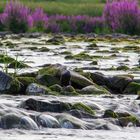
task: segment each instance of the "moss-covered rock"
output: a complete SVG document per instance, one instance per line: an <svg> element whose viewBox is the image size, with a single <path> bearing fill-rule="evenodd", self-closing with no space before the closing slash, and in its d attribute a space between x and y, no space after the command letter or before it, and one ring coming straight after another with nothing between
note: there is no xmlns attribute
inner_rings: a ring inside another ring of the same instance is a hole
<svg viewBox="0 0 140 140"><path fill-rule="evenodd" d="M116 114L114 111L110 110L106 110L104 113L103 117L106 118L118 118L117 112Z"/></svg>
<svg viewBox="0 0 140 140"><path fill-rule="evenodd" d="M81 52L81 53L74 55L73 56L74 59L79 60L91 60L93 57L88 54L84 53L86 52Z"/></svg>
<svg viewBox="0 0 140 140"><path fill-rule="evenodd" d="M66 55L71 55L73 54L69 51L64 51L59 54Z"/></svg>
<svg viewBox="0 0 140 140"><path fill-rule="evenodd" d="M129 116L127 117L122 117L118 119L121 126L123 127L127 127L129 123L131 123L135 126L140 127L140 121L137 117L133 116Z"/></svg>
<svg viewBox="0 0 140 140"><path fill-rule="evenodd" d="M56 84L60 85L60 81L59 78L56 77L48 74L43 75L37 76L37 79L38 83L39 83L48 87Z"/></svg>
<svg viewBox="0 0 140 140"><path fill-rule="evenodd" d="M94 85L94 83L90 80L92 79L89 79L82 75L73 71L70 71L71 75L71 83L73 87L77 89L81 89L85 87L90 85Z"/></svg>
<svg viewBox="0 0 140 140"><path fill-rule="evenodd" d="M59 93L62 95L70 96L74 96L79 95L72 86L66 86L68 87L63 87L62 91Z"/></svg>
<svg viewBox="0 0 140 140"><path fill-rule="evenodd" d="M38 49L38 51L43 52L49 52L51 50L46 47L42 47Z"/></svg>
<svg viewBox="0 0 140 140"><path fill-rule="evenodd" d="M7 46L9 48L14 48L15 46L15 44L10 41L6 41L4 42L5 46Z"/></svg>
<svg viewBox="0 0 140 140"><path fill-rule="evenodd" d="M72 105L72 109L75 109L83 111L92 115L95 115L95 111L93 110L88 106L84 104L79 102L80 103L76 103Z"/></svg>
<svg viewBox="0 0 140 140"><path fill-rule="evenodd" d="M49 87L52 91L61 92L62 91L62 87L60 85L56 84L54 85L53 85Z"/></svg>
<svg viewBox="0 0 140 140"><path fill-rule="evenodd" d="M91 65L98 65L98 61L97 60L93 60L90 64Z"/></svg>
<svg viewBox="0 0 140 140"><path fill-rule="evenodd" d="M97 49L98 47L99 46L95 43L93 43L87 46L86 47L86 48L91 50L92 49Z"/></svg>
<svg viewBox="0 0 140 140"><path fill-rule="evenodd" d="M126 94L139 94L140 92L140 83L132 82L131 81L125 89L123 93Z"/></svg>
<svg viewBox="0 0 140 140"><path fill-rule="evenodd" d="M112 94L104 88L100 86L96 85L91 85L86 87L82 89L81 89L80 93L83 94L91 94L95 95L106 94Z"/></svg>
<svg viewBox="0 0 140 140"><path fill-rule="evenodd" d="M125 70L123 71L129 70L129 67L124 65L120 66L119 67L118 65L117 70Z"/></svg>
<svg viewBox="0 0 140 140"><path fill-rule="evenodd" d="M24 76L21 76L17 77L17 79L20 83L21 89L20 90L20 94L26 94L26 89L28 86L29 85L32 83L37 83L37 79L36 81L35 77L28 77Z"/></svg>
<svg viewBox="0 0 140 140"><path fill-rule="evenodd" d="M49 66L44 68L40 70L39 70L37 78L38 82L41 84L48 86L48 87L54 85L55 84L59 84L60 86L60 81L61 73L64 69L65 71L65 67L64 67L61 65L51 65Z"/></svg>
<svg viewBox="0 0 140 140"><path fill-rule="evenodd" d="M63 36L54 36L54 37L46 41L46 44L49 45L60 45L65 43L65 40Z"/></svg>
<svg viewBox="0 0 140 140"><path fill-rule="evenodd" d="M10 88L6 91L6 94L10 94L15 95L19 94L20 90L21 90L21 86L19 81L17 79L13 79L10 84Z"/></svg>

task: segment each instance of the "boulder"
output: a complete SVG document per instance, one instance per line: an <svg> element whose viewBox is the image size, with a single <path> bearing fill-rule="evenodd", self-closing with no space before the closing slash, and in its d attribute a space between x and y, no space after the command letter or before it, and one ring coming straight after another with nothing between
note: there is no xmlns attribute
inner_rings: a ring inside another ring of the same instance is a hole
<svg viewBox="0 0 140 140"><path fill-rule="evenodd" d="M78 73L73 71L66 70L66 67L59 64L55 64L57 65L51 65L47 67L40 70L38 75L37 78L37 79L39 82L40 83L47 86L51 86L55 84L60 84L58 85L66 86L71 84L74 88L80 88L80 89L87 86L91 85L95 85L94 84L92 81Z"/></svg>
<svg viewBox="0 0 140 140"><path fill-rule="evenodd" d="M3 94L3 93L10 94L18 94L20 90L20 85L19 81L16 80L7 74L3 72L0 71L0 93Z"/></svg>
<svg viewBox="0 0 140 140"><path fill-rule="evenodd" d="M26 94L29 95L38 95L47 94L49 91L50 90L46 87L35 83L31 83L30 86L29 84L26 90Z"/></svg>
<svg viewBox="0 0 140 140"><path fill-rule="evenodd" d="M71 109L71 105L70 103L66 103L58 101L52 101L50 102L37 100L32 98L31 98L27 99L28 100L22 102L19 106L19 107L24 108L30 110L32 110L42 112L48 112L46 111L51 112L57 112L61 113L62 112L69 111Z"/></svg>
<svg viewBox="0 0 140 140"><path fill-rule="evenodd" d="M80 93L83 94L91 94L95 95L106 94L110 94L110 92L105 89L105 88L93 85L91 85L86 87L82 89L81 89Z"/></svg>
<svg viewBox="0 0 140 140"><path fill-rule="evenodd" d="M30 130L38 130L39 129L35 121L29 117L28 116L24 116L20 118L19 124L19 128Z"/></svg>
<svg viewBox="0 0 140 140"><path fill-rule="evenodd" d="M61 127L57 119L54 117L50 115L44 114L42 114L38 116L37 119L38 124L43 127L52 128L60 128Z"/></svg>
<svg viewBox="0 0 140 140"><path fill-rule="evenodd" d="M140 83L132 82L130 82L127 86L123 92L125 94L140 94Z"/></svg>

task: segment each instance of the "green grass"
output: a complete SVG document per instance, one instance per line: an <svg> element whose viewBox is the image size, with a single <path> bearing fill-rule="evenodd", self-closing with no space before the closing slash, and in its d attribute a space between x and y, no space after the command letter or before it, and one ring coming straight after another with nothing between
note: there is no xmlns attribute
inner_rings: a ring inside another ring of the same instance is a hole
<svg viewBox="0 0 140 140"><path fill-rule="evenodd" d="M20 1L31 8L31 9L35 9L37 7L42 7L46 13L47 12L50 15L55 14L72 15L85 15L96 16L100 16L102 13L104 5L104 1L106 0L18 0ZM3 0L1 1L0 2L0 12L4 10L3 9L7 1L8 0Z"/></svg>

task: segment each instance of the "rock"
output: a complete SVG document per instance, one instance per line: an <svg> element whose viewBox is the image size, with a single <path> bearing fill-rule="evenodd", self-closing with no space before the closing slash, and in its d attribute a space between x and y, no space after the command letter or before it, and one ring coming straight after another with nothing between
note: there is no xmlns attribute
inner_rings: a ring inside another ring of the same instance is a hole
<svg viewBox="0 0 140 140"><path fill-rule="evenodd" d="M29 84L30 85L32 83L37 83L37 81L34 77L28 77L25 75L26 76L22 75L18 77L17 78L17 79L20 83L21 88L20 89L19 93L22 94L26 94L26 90ZM30 75L32 76L32 74Z"/></svg>
<svg viewBox="0 0 140 140"><path fill-rule="evenodd" d="M93 110L88 106L84 104L79 102L80 103L76 103L72 105L72 109L80 110L86 113L93 115L95 115L95 111Z"/></svg>
<svg viewBox="0 0 140 140"><path fill-rule="evenodd" d="M40 70L39 70L38 74L37 79L39 83L47 86L51 86L55 84L60 84L58 85L62 84L60 82L61 73L65 70L66 70L66 67L63 66L59 64L55 64L57 65L49 65L49 66L44 68Z"/></svg>
<svg viewBox="0 0 140 140"><path fill-rule="evenodd" d="M103 116L105 118L111 118L109 117L114 118L116 118L129 117L131 116L131 114L127 112L115 112L111 110L106 110Z"/></svg>
<svg viewBox="0 0 140 140"><path fill-rule="evenodd" d="M30 130L38 130L39 129L37 125L34 120L33 121L30 117L26 116L22 116L24 117L21 117L19 124L19 128Z"/></svg>
<svg viewBox="0 0 140 140"><path fill-rule="evenodd" d="M71 105L70 103L66 103L58 101L54 101L48 102L37 100L31 98L27 99L28 100L22 102L19 106L19 107L24 108L30 110L32 110L42 112L48 112L46 111L51 112L55 112L59 113L63 112L68 111L71 109Z"/></svg>
<svg viewBox="0 0 140 140"><path fill-rule="evenodd" d="M75 96L79 95L72 86L66 86L68 87L63 87L61 92L60 93L61 95L74 96Z"/></svg>
<svg viewBox="0 0 140 140"><path fill-rule="evenodd" d="M89 118L87 119L91 118L89 119L95 119L96 117L84 111L76 109L73 109L68 112L68 113L75 117L80 119L83 118Z"/></svg>
<svg viewBox="0 0 140 140"><path fill-rule="evenodd" d="M70 81L71 77L70 71L66 70L64 70L61 74L60 80L61 86L66 86L70 85Z"/></svg>
<svg viewBox="0 0 140 140"><path fill-rule="evenodd" d="M97 72L93 73L90 73L90 76L94 83L98 84L99 85L106 85L106 82L108 82L107 78L104 74Z"/></svg>
<svg viewBox="0 0 140 140"><path fill-rule="evenodd" d="M51 50L46 47L42 47L38 49L38 51L43 52L49 52Z"/></svg>
<svg viewBox="0 0 140 140"><path fill-rule="evenodd" d="M110 94L110 92L105 89L105 88L97 86L91 85L86 87L82 89L81 89L80 93L83 94L91 94L95 95L106 94Z"/></svg>
<svg viewBox="0 0 140 140"><path fill-rule="evenodd" d="M121 126L123 127L127 127L130 123L134 126L140 127L140 123L139 119L138 119L134 116L129 116L127 117L122 117L118 119Z"/></svg>
<svg viewBox="0 0 140 140"><path fill-rule="evenodd" d="M38 116L37 119L37 120L40 126L41 125L42 127L53 128L60 128L61 127L57 119L52 116L44 114L42 114Z"/></svg>
<svg viewBox="0 0 140 140"><path fill-rule="evenodd" d="M31 83L27 88L26 91L27 95L38 95L47 94L49 92L48 88L41 85L35 83Z"/></svg>
<svg viewBox="0 0 140 140"><path fill-rule="evenodd" d="M60 85L56 84L49 87L52 91L58 92L61 92L62 91L62 87Z"/></svg>
<svg viewBox="0 0 140 140"><path fill-rule="evenodd" d="M119 93L123 93L124 90L130 82L132 82L133 79L127 76L112 76L114 77L110 77L109 76L108 81L106 84L109 88L115 92L115 91Z"/></svg>
<svg viewBox="0 0 140 140"><path fill-rule="evenodd" d="M18 114L9 113L1 117L1 127L4 129L10 129L15 128L19 128L19 124L21 116Z"/></svg>
<svg viewBox="0 0 140 140"><path fill-rule="evenodd" d="M77 118L67 114L59 114L61 115L57 115L56 117L60 124L62 128L75 129L88 129L88 127L87 123Z"/></svg>
<svg viewBox="0 0 140 140"><path fill-rule="evenodd" d="M59 45L64 44L65 41L63 37L61 36L54 36L54 37L46 41L46 44L53 45Z"/></svg>
<svg viewBox="0 0 140 140"><path fill-rule="evenodd" d="M83 88L90 85L94 85L94 83L90 80L83 76L73 71L70 71L71 75L71 84L74 88L79 89Z"/></svg>
<svg viewBox="0 0 140 140"><path fill-rule="evenodd" d="M39 84L44 85L48 87L56 84L60 85L60 81L59 77L53 76L54 75L45 74L43 75L38 75L37 78L38 83L41 83Z"/></svg>
<svg viewBox="0 0 140 140"><path fill-rule="evenodd" d="M125 94L140 94L140 83L132 82L130 82L127 86L123 92Z"/></svg>
<svg viewBox="0 0 140 140"><path fill-rule="evenodd" d="M2 93L11 94L18 94L20 90L20 83L16 80L11 77L7 74L0 71L0 93L4 94Z"/></svg>
<svg viewBox="0 0 140 140"><path fill-rule="evenodd" d="M125 66L121 65L123 66L119 66L118 65L117 70L126 70L124 71L129 70L129 67L124 65Z"/></svg>
<svg viewBox="0 0 140 140"><path fill-rule="evenodd" d="M94 83L90 80L83 76L73 71L67 71L65 67L59 64L55 64L57 65L51 65L39 71L39 76L38 74L37 78L39 82L40 83L47 86L51 86L55 84L59 84L60 86L60 84L65 85L65 86L70 84L71 81L71 85L75 88L82 88L90 85L94 85ZM70 74L68 73L70 72ZM69 80L70 78L70 82Z"/></svg>

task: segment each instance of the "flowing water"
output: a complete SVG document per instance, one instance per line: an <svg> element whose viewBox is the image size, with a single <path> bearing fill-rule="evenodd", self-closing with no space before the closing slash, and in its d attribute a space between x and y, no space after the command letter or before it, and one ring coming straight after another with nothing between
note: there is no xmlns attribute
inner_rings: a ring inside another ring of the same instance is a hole
<svg viewBox="0 0 140 140"><path fill-rule="evenodd" d="M36 38L20 37L22 38L13 38L10 36L4 37L6 38L1 38L1 42L4 44L9 41L13 43L17 47L11 48L4 46L0 48L1 54L6 53L10 56L19 60L23 61L32 68L20 69L16 72L21 73L36 71L42 67L47 64L54 64L59 63L66 66L70 69L81 68L85 71L94 72L98 71L106 75L129 74L133 75L136 80L140 81L140 71L131 69L139 65L140 55L140 47L137 51L133 50L124 51L120 48L124 48L126 46L140 46L140 43L135 40L124 41L116 42L117 41L112 42L100 40L96 42L98 47L93 49L87 49L87 46L91 44L91 42L85 41L67 41L61 45L47 45L46 41L51 37L47 35L43 35ZM106 120L101 117L106 109L114 109L118 111L128 112L140 118L140 100L134 100L138 97L134 95L126 96L119 96L115 95L110 97L111 96L95 96L89 95L72 97L60 96L54 96L50 95L46 96L20 96L0 95L0 112L21 112L27 114L36 114L41 112L31 111L18 107L22 102L30 98L43 101L62 101L72 103L82 102L88 105L92 108L95 109L98 117L97 119L92 118L82 118L82 121L86 122L93 125L91 130L74 129L58 128L40 128L37 130L11 129L6 130L0 129L0 140L21 140L25 139L36 140L42 140L46 139L51 140L64 140L62 139L71 140L122 140L139 140L140 136L140 128L130 125L124 128L120 127L110 120ZM93 65L90 63L94 60L77 60L73 59L71 60L65 59L65 54L61 53L66 51L70 52L74 55L84 52L92 56L103 56L95 59L98 63L97 65ZM129 70L117 70L111 68L116 68L121 65L125 65L130 68ZM44 52L38 51L31 48L35 47L38 49L43 47L47 47L50 51ZM50 115L54 116L54 113L49 112ZM13 71L13 69L9 69L9 72ZM104 130L101 128L105 126ZM117 51L113 51L117 49L118 47ZM4 64L1 64L2 67Z"/></svg>

